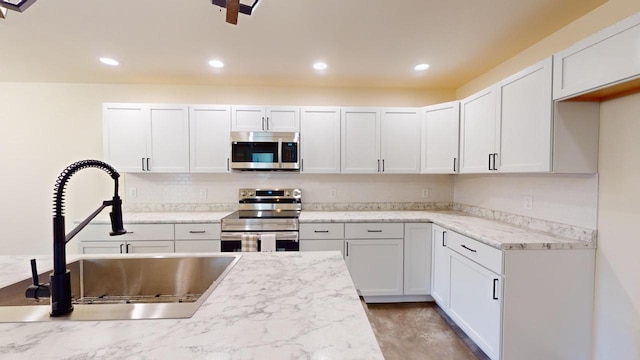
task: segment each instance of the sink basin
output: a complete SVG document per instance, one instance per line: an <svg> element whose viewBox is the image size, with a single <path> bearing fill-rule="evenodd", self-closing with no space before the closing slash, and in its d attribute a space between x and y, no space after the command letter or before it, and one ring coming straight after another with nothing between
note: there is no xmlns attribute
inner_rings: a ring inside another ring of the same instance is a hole
<svg viewBox="0 0 640 360"><path fill-rule="evenodd" d="M238 261L241 255L220 255L214 256L131 258L101 258L83 259L67 264L67 269L71 270L74 310L71 314L60 317L50 317L49 299L43 299L38 302L25 298L25 291L32 282L31 277L0 289L0 322L16 322L45 321L62 319L71 320L108 320L186 318L190 318L223 278ZM48 283L49 272L39 274L40 283Z"/></svg>

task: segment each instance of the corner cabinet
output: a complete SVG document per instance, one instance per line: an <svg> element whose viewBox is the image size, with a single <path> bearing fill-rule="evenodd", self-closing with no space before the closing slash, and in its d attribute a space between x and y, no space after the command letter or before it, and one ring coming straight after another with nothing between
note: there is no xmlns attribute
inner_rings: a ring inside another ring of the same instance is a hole
<svg viewBox="0 0 640 360"><path fill-rule="evenodd" d="M103 105L104 149L105 160L121 172L189 172L189 120L188 107L181 105L125 104L116 104L108 103Z"/></svg>
<svg viewBox="0 0 640 360"><path fill-rule="evenodd" d="M282 132L300 132L299 111L299 107L283 106L232 106L232 122L231 131L259 131Z"/></svg>
<svg viewBox="0 0 640 360"><path fill-rule="evenodd" d="M341 119L340 108L326 107L303 107L301 110L300 127L301 145L301 173L340 173L340 156L341 152L340 119Z"/></svg>
<svg viewBox="0 0 640 360"><path fill-rule="evenodd" d="M205 172L208 173L225 173L230 171L230 135L231 113L230 106L200 105L189 106L190 152L190 172L195 173Z"/></svg>
<svg viewBox="0 0 640 360"><path fill-rule="evenodd" d="M456 101L445 103L422 108L422 121L421 173L438 174L456 174L459 170L459 133L460 111L460 102Z"/></svg>

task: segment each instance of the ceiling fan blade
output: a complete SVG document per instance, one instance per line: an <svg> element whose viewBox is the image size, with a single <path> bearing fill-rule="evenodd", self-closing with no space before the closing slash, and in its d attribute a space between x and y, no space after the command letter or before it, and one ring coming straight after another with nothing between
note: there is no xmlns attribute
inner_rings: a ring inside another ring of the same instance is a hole
<svg viewBox="0 0 640 360"><path fill-rule="evenodd" d="M226 22L232 24L237 25L239 10L240 0L227 0L226 3L227 12L226 15Z"/></svg>

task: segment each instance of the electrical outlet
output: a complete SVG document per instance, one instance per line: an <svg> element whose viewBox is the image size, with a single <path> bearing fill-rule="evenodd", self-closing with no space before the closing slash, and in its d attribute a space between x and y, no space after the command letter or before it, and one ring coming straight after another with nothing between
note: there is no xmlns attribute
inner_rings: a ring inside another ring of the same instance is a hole
<svg viewBox="0 0 640 360"><path fill-rule="evenodd" d="M330 189L330 198L335 199L337 196L337 190L335 189Z"/></svg>
<svg viewBox="0 0 640 360"><path fill-rule="evenodd" d="M137 196L137 189L134 187L130 188L129 187L129 191L128 194L129 198L136 198Z"/></svg>
<svg viewBox="0 0 640 360"><path fill-rule="evenodd" d="M532 210L533 206L533 197L531 196L525 196L524 199L524 209L528 210Z"/></svg>
<svg viewBox="0 0 640 360"><path fill-rule="evenodd" d="M200 199L206 199L208 195L207 193L207 189L200 189Z"/></svg>
<svg viewBox="0 0 640 360"><path fill-rule="evenodd" d="M422 189L422 198L428 198L429 196L429 188L424 188L426 189Z"/></svg>

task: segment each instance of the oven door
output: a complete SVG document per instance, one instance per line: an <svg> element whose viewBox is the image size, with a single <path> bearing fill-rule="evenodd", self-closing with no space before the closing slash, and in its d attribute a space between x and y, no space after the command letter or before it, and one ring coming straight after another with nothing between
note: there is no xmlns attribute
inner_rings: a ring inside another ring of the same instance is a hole
<svg viewBox="0 0 640 360"><path fill-rule="evenodd" d="M284 232L221 232L221 252L241 252L241 240L243 235L259 235L266 233L272 233L276 235L276 251L299 251L298 231L288 231ZM261 251L261 242L258 238L258 251Z"/></svg>

